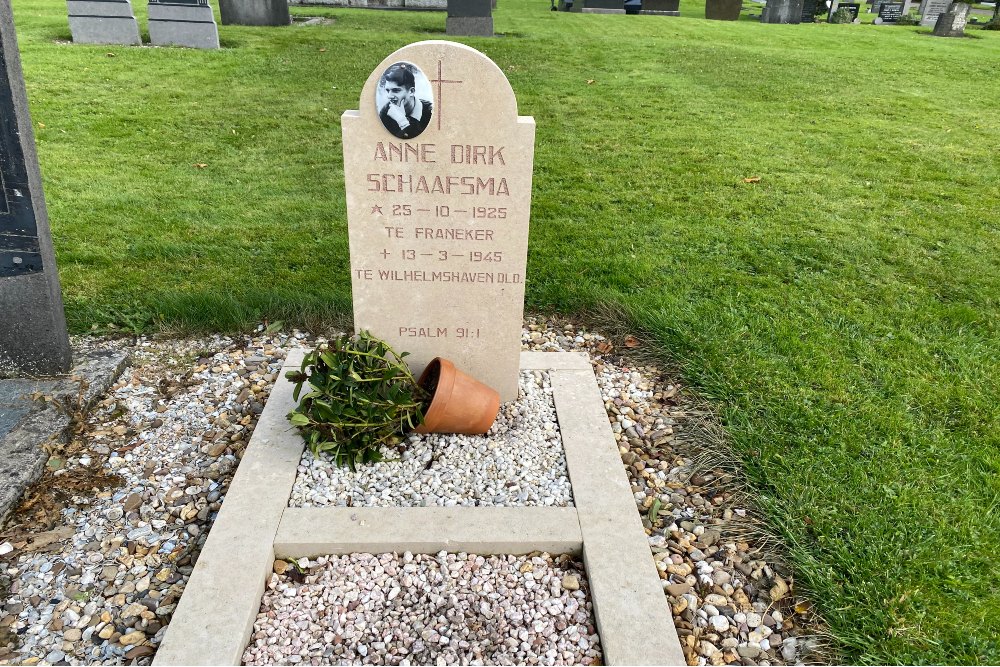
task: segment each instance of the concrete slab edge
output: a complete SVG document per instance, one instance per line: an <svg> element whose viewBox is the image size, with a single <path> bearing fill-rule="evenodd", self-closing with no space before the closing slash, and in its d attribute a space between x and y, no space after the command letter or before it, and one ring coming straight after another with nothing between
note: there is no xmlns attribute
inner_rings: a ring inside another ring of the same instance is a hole
<svg viewBox="0 0 1000 667"><path fill-rule="evenodd" d="M49 456L46 446L67 441L71 424L70 412L87 413L121 375L128 364L128 356L125 352L95 351L75 355L74 367L69 375L64 377L47 393L53 400L44 403L24 417L16 427L0 440L0 478L6 480L0 491L0 526L6 521L27 489L40 478Z"/></svg>
<svg viewBox="0 0 1000 667"><path fill-rule="evenodd" d="M363 508L328 507L286 509L273 544L277 558L296 558L331 554L405 552L432 554L441 551L486 554L525 554L535 551L580 555L582 548L582 536L576 510L571 507L367 507Z"/></svg>

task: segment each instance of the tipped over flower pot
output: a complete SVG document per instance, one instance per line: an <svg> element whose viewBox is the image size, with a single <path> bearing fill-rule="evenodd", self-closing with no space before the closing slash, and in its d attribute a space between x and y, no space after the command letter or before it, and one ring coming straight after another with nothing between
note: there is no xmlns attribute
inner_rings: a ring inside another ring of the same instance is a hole
<svg viewBox="0 0 1000 667"><path fill-rule="evenodd" d="M408 353L398 354L384 341L364 331L355 336L343 335L306 354L299 370L285 373L294 384L293 399L300 402L287 417L303 436L314 455L327 454L339 465L355 466L382 460L384 447L402 447L405 432L479 434L488 432L499 410L500 399L496 391L456 369L450 361L434 358L417 382L403 359Z"/></svg>
<svg viewBox="0 0 1000 667"><path fill-rule="evenodd" d="M498 392L459 370L449 360L438 357L429 363L421 375L418 384L433 397L424 415L423 423L413 431L419 433L485 434L494 422L499 411L500 399Z"/></svg>

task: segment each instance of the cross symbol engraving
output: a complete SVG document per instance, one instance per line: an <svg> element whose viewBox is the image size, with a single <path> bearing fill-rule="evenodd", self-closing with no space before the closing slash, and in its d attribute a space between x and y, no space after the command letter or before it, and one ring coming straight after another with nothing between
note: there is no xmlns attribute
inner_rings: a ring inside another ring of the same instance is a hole
<svg viewBox="0 0 1000 667"><path fill-rule="evenodd" d="M459 84L463 82L459 80L447 80L443 79L442 68L442 62L440 59L437 64L437 78L431 80L431 83L437 84L437 94L436 98L437 106L437 129L441 130L441 124L443 107L442 90L442 84L449 83L455 83Z"/></svg>
<svg viewBox="0 0 1000 667"><path fill-rule="evenodd" d="M391 253L387 250L383 249L381 252L383 259L387 258Z"/></svg>

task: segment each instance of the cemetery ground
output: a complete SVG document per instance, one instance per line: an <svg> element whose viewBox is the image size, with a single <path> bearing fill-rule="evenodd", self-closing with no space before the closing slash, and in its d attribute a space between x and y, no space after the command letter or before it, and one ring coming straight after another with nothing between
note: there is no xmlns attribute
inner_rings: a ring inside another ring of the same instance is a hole
<svg viewBox="0 0 1000 667"><path fill-rule="evenodd" d="M526 301L530 310L593 314L635 332L717 411L733 454L772 533L784 543L800 589L808 591L845 661L864 663L994 663L1000 660L1000 596L994 570L1000 547L1000 274L996 210L1000 197L1000 120L995 113L1000 34L970 29L968 39L935 39L926 28L705 22L698 3L682 4L682 18L554 14L543 1L502 0L495 14L499 38L466 40L498 63L513 84L521 111L538 122ZM357 106L359 89L374 65L403 43L444 36L442 14L299 8L293 13L327 20L280 29L220 27L222 51L70 46L64 5L54 0L18 0L14 9L68 317L74 332L247 332L263 318L320 330L351 312L339 117Z"/></svg>

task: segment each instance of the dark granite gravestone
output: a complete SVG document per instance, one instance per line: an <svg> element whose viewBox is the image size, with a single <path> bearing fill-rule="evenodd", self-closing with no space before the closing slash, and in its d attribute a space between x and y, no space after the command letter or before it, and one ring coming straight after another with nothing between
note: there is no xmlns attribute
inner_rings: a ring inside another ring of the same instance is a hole
<svg viewBox="0 0 1000 667"><path fill-rule="evenodd" d="M138 25L134 16L129 0L67 0L69 25L74 43L142 45Z"/></svg>
<svg viewBox="0 0 1000 667"><path fill-rule="evenodd" d="M594 13L625 14L624 0L575 0L571 9L572 12Z"/></svg>
<svg viewBox="0 0 1000 667"><path fill-rule="evenodd" d="M781 24L797 24L801 22L803 4L803 0L768 0L762 12L760 19L760 23Z"/></svg>
<svg viewBox="0 0 1000 667"><path fill-rule="evenodd" d="M964 29L967 24L971 6L967 3L963 2L952 2L947 11L939 15L933 31L933 36L950 37L965 37Z"/></svg>
<svg viewBox="0 0 1000 667"><path fill-rule="evenodd" d="M679 7L680 0L643 0L640 14L680 16Z"/></svg>
<svg viewBox="0 0 1000 667"><path fill-rule="evenodd" d="M892 2L884 1L879 5L878 16L873 23L878 24L893 24L898 23L902 15L904 6L904 2Z"/></svg>
<svg viewBox="0 0 1000 667"><path fill-rule="evenodd" d="M168 1L150 0L148 7L149 33L152 44L164 46L182 46L194 48L213 49L219 48L218 30L211 7L206 0L172 0Z"/></svg>
<svg viewBox="0 0 1000 667"><path fill-rule="evenodd" d="M275 26L289 25L291 21L287 0L219 0L221 20L223 25Z"/></svg>
<svg viewBox="0 0 1000 667"><path fill-rule="evenodd" d="M803 23L814 23L818 0L804 0L802 7L802 12L800 22Z"/></svg>
<svg viewBox="0 0 1000 667"><path fill-rule="evenodd" d="M66 373L70 368L71 354L35 146L9 0L0 0L0 377L38 376Z"/></svg>
<svg viewBox="0 0 1000 667"><path fill-rule="evenodd" d="M831 18L838 9L847 9L851 14L851 21L854 23L859 23L860 6L860 2L838 2L838 0L833 0L829 10L827 19L829 23Z"/></svg>
<svg viewBox="0 0 1000 667"><path fill-rule="evenodd" d="M742 6L742 0L706 0L705 13L706 19L717 20L738 20Z"/></svg>
<svg viewBox="0 0 1000 667"><path fill-rule="evenodd" d="M473 36L494 36L494 30L491 0L448 0L447 5L446 34L450 35Z"/></svg>

